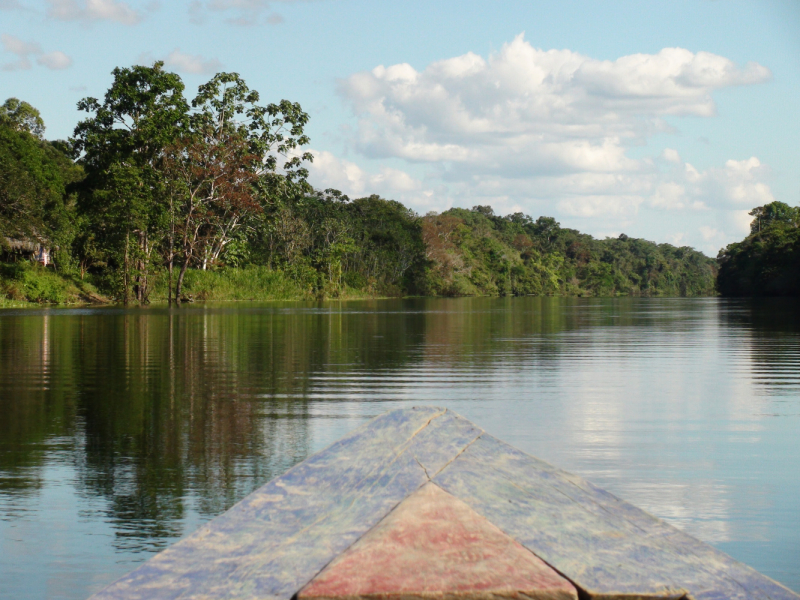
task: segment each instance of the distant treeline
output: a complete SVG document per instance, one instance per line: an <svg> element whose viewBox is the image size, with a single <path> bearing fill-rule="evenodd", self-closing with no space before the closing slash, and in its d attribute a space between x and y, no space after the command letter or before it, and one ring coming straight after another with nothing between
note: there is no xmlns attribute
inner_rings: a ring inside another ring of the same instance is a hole
<svg viewBox="0 0 800 600"><path fill-rule="evenodd" d="M717 262L692 249L621 236L602 240L561 226L551 217L532 218L520 213L498 217L488 205L419 216L401 204L374 195L352 200L336 190L314 190L308 183L305 125L309 118L295 102L260 105L259 95L235 74L221 72L201 87L193 101L185 100L182 80L157 62L151 67L118 68L104 99L86 98L77 105L87 114L69 141L45 141L44 125L37 109L12 97L0 107L0 248L8 264L35 244L49 249L57 273L81 290L80 297L96 297L96 291L119 301L145 303L155 299L182 300L198 272L213 274L250 269L254 281L268 281L285 297L340 297L374 295L591 295L695 296L715 294ZM0 294L25 299L24 288L38 285L24 267L0 268ZM733 266L745 250L721 257L723 271ZM760 240L782 220L764 221ZM797 241L788 224L784 234ZM722 293L736 293L720 284Z"/></svg>

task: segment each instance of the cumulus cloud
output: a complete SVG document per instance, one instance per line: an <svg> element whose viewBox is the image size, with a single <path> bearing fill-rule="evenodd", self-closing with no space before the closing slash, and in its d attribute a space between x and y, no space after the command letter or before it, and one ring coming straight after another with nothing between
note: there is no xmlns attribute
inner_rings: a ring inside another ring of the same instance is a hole
<svg viewBox="0 0 800 600"><path fill-rule="evenodd" d="M637 54L603 62L568 50L537 50L520 35L487 59L472 53L433 63L420 73L408 64L375 67L372 71L355 74L341 81L338 88L360 119L357 142L359 150L371 156L398 157L413 161L439 161L513 173L523 168L529 173L638 171L641 165L625 156L626 145L642 141L655 132L669 129L663 118L674 115L711 116L716 110L711 94L716 89L765 81L771 77L769 70L752 62L741 68L722 56L670 47L654 55Z"/></svg>
<svg viewBox="0 0 800 600"><path fill-rule="evenodd" d="M47 12L48 17L58 20L69 21L81 21L86 23L100 21L112 21L127 25L135 25L143 19L142 14L130 7L127 3L116 0L86 0L82 4L76 0L47 0L48 7ZM149 8L156 9L158 8L154 5Z"/></svg>
<svg viewBox="0 0 800 600"><path fill-rule="evenodd" d="M25 70L31 69L33 65L33 58L40 65L53 70L65 69L72 65L72 59L62 52L58 51L44 53L40 44L36 42L26 42L15 36L3 33L0 38L4 51L16 55L16 60L3 64L1 68L6 71Z"/></svg>
<svg viewBox="0 0 800 600"><path fill-rule="evenodd" d="M717 113L713 93L724 88L762 83L771 79L770 69L756 63L738 64L720 55L668 47L655 54L634 54L611 61L594 59L570 50L542 50L534 47L521 34L486 58L472 52L432 63L420 71L404 63L358 72L338 82L338 91L357 118L349 144L358 154L379 161L404 161L433 194L430 203L493 204L501 211L516 206L586 224L592 222L596 231L616 230L621 226L634 225L642 215L706 215L711 211L734 211L771 201L769 169L755 157L727 161L723 166L698 170L674 148L656 149L650 157L632 158L629 148L646 146L655 134L675 134L674 122L684 116L711 117ZM705 241L696 228L688 239Z"/></svg>
<svg viewBox="0 0 800 600"><path fill-rule="evenodd" d="M194 55L181 52L179 49L176 49L168 55L165 60L166 65L179 71L195 74L204 74L215 73L221 70L223 64L215 58L207 59L200 55Z"/></svg>

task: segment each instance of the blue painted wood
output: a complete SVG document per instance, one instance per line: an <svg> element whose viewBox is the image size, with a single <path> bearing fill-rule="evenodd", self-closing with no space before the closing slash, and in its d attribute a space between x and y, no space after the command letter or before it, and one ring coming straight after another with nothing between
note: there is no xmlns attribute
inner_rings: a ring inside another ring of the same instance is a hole
<svg viewBox="0 0 800 600"><path fill-rule="evenodd" d="M323 567L373 526L407 496L429 480L427 473L433 474L455 457L482 432L467 421L441 409L421 408L386 413L259 489L194 534L163 552L95 596L95 600L214 599L289 599L315 576Z"/></svg>
<svg viewBox="0 0 800 600"><path fill-rule="evenodd" d="M566 473L521 452L488 435L483 435L433 479L435 483L462 500L563 574L593 598L681 598L688 594L690 598L709 600L720 598L760 598L799 600L800 596L743 564L576 476Z"/></svg>
<svg viewBox="0 0 800 600"><path fill-rule="evenodd" d="M459 498L571 580L593 598L659 598L800 600L800 596L737 561L574 475L562 471L506 445L451 411L427 407L390 412L381 416L262 487L191 536L167 549L93 598L97 600L237 599L288 600L329 563L379 522L403 500L429 480Z"/></svg>

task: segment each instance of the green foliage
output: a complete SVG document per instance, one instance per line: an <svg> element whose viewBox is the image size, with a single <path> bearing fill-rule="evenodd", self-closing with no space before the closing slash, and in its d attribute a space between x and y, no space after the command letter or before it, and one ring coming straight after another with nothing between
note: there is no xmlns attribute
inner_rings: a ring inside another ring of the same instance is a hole
<svg viewBox="0 0 800 600"><path fill-rule="evenodd" d="M552 217L540 217L535 221L529 216L518 213L503 217L495 216L490 207L478 206L470 210L455 208L440 214L430 214L422 219L422 228L429 261L423 286L425 293L441 295L485 294L490 295L541 295L550 294L592 296L636 295L647 296L691 296L712 294L714 290L715 265L712 260L689 248L680 248L621 236L616 239L598 240L574 230L563 228Z"/></svg>
<svg viewBox="0 0 800 600"><path fill-rule="evenodd" d="M250 260L286 272L305 289L318 296L338 297L356 290L379 295L398 295L415 290L416 275L424 266L424 251L419 218L400 203L383 199L375 195L352 201L335 189L313 194L286 198L281 202L269 207L249 234Z"/></svg>
<svg viewBox="0 0 800 600"><path fill-rule="evenodd" d="M751 233L758 233L767 228L779 224L796 227L800 224L800 207L793 207L779 201L775 201L766 205L754 208L749 214L755 218L751 223Z"/></svg>
<svg viewBox="0 0 800 600"><path fill-rule="evenodd" d="M258 301L302 298L306 296L305 291L293 279L283 272L253 265L240 268L225 268L217 270L203 270L195 269L187 271L183 288L184 298L188 300L213 301ZM153 295L154 299L166 301L167 297L166 279L162 273L156 283Z"/></svg>
<svg viewBox="0 0 800 600"><path fill-rule="evenodd" d="M148 302L149 286L157 256L156 249L167 223L167 202L159 166L163 150L175 141L187 127L189 107L183 96L184 85L178 75L164 71L162 62L157 62L151 67L138 66L113 69L114 80L102 102L92 97L83 98L77 108L92 115L75 126L73 144L87 175L81 190L80 212L88 217L87 225L95 241L105 249L104 256L105 262L120 273L117 291L126 302L134 295L139 302Z"/></svg>
<svg viewBox="0 0 800 600"><path fill-rule="evenodd" d="M725 296L800 296L800 209L777 201L753 210L750 214L755 217L751 227L751 234L741 242L731 244L721 250L718 257L719 271L717 286L720 293Z"/></svg>
<svg viewBox="0 0 800 600"><path fill-rule="evenodd" d="M49 304L71 304L104 301L92 285L73 276L60 274L39 265L26 261L22 261L11 264L0 264L0 305L28 303Z"/></svg>
<svg viewBox="0 0 800 600"><path fill-rule="evenodd" d="M25 132L41 139L45 130L45 125L39 111L28 103L12 97L7 99L0 108L0 126L9 128L19 132Z"/></svg>
<svg viewBox="0 0 800 600"><path fill-rule="evenodd" d="M310 117L299 104L285 100L263 106L258 104L260 97L258 92L249 88L237 73L218 73L208 83L201 85L191 106L196 110L191 119L192 129L197 132L222 131L248 140L251 153L263 159L263 166L259 173L274 174L279 166L283 173L282 178L290 182L304 181L309 173L302 165L303 161L313 161L313 156L307 152L300 155L291 155L292 151L310 142L303 130ZM284 162L279 165L279 157L283 157Z"/></svg>
<svg viewBox="0 0 800 600"><path fill-rule="evenodd" d="M70 186L82 178L82 169L74 163L67 154L68 146L65 142L50 142L42 140L26 130L0 124L0 237L6 237L46 243L61 249L66 257L75 232L73 224L75 218L74 199L69 192Z"/></svg>

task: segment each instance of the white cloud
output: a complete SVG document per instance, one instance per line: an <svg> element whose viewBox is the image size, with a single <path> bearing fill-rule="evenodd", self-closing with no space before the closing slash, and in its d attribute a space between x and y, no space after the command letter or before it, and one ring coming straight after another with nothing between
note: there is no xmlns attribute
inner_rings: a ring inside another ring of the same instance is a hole
<svg viewBox="0 0 800 600"><path fill-rule="evenodd" d="M217 58L207 59L200 55L194 55L181 52L179 49L176 49L168 55L165 60L166 65L179 71L195 74L207 74L219 72L223 66Z"/></svg>
<svg viewBox="0 0 800 600"><path fill-rule="evenodd" d="M48 5L47 16L57 20L90 22L101 21L112 21L127 25L135 25L143 19L142 14L131 8L127 3L116 0L86 0L82 4L76 0L46 0ZM157 5L151 5L148 9L157 10Z"/></svg>
<svg viewBox="0 0 800 600"><path fill-rule="evenodd" d="M37 58L37 63L52 70L62 70L68 68L72 65L72 59L61 51L53 51L53 52L42 54Z"/></svg>
<svg viewBox="0 0 800 600"><path fill-rule="evenodd" d="M308 166L312 184L321 189L332 188L340 190L353 198L374 194L378 194L387 198L397 200L420 212L426 212L434 208L438 210L449 207L451 203L443 199L440 188L438 198L435 189L425 186L424 182L401 170L384 166L375 173L369 173L353 162L339 158L329 152L311 150L315 160Z"/></svg>
<svg viewBox="0 0 800 600"><path fill-rule="evenodd" d="M460 165L488 167L498 172L513 172L523 166L528 173L637 171L642 166L624 155L628 144L644 140L654 132L669 129L662 118L672 115L710 116L716 109L710 92L727 86L765 81L771 76L766 68L751 63L740 69L728 59L708 53L694 53L678 48L667 48L655 55L636 54L613 61L599 61L568 50L538 50L520 35L486 60L472 53L433 63L420 73L408 64L380 66L342 80L338 88L360 118L357 141L358 149L369 156L400 157L411 161L434 162L445 161Z"/></svg>
<svg viewBox="0 0 800 600"><path fill-rule="evenodd" d="M205 2L194 0L189 7L190 22L198 24L204 22L204 16L203 12L205 9L215 12L225 13L234 15L224 20L229 24L241 26L251 26L265 23L273 26L284 22L284 17L277 13L271 12L272 6L278 3L286 4L295 3L304 0L209 0ZM261 17L266 13L271 13L265 18Z"/></svg>
<svg viewBox="0 0 800 600"><path fill-rule="evenodd" d="M730 160L726 162L724 170L718 170L714 172L714 179L723 189L728 200L740 206L751 206L762 205L775 200L768 185L762 181L769 173L769 169L761 164L758 158L752 157L749 159L740 161Z"/></svg>
<svg viewBox="0 0 800 600"><path fill-rule="evenodd" d="M673 148L655 149L651 157L631 158L629 148L646 146L656 134L675 134L673 122L683 116L708 117L717 114L713 93L722 88L766 82L772 77L768 68L752 62L741 66L722 56L670 47L655 54L636 54L605 62L568 50L540 50L520 35L486 58L470 53L428 64L422 71L403 63L356 73L338 82L339 93L353 110L357 123L347 143L356 153L377 161L392 160L407 163L409 172L426 172L417 176L434 195L427 200L432 206L494 204L498 212L513 206L523 205L531 214L552 214L574 224L593 223L596 231L616 230L649 219L708 219L710 214L724 225L727 236L739 231L722 213L770 202L769 169L756 158L728 161L724 166L698 169ZM687 238L698 243L704 240L696 227L675 223L672 230L687 231Z"/></svg>
<svg viewBox="0 0 800 600"><path fill-rule="evenodd" d="M716 229L709 226L700 226L699 230L704 240L707 241L722 237L724 234L720 231Z"/></svg>
<svg viewBox="0 0 800 600"><path fill-rule="evenodd" d="M733 229L738 233L740 237L744 237L750 233L750 226L754 218L750 213L750 210L740 210L736 211L731 211L728 217Z"/></svg>
<svg viewBox="0 0 800 600"><path fill-rule="evenodd" d="M37 63L52 70L66 69L72 65L72 59L62 52L58 51L44 53L40 44L36 42L26 42L15 36L3 34L0 38L4 50L17 56L16 61L2 64L2 71L30 70L33 65L32 59L35 58Z"/></svg>
<svg viewBox="0 0 800 600"><path fill-rule="evenodd" d="M672 163L676 163L681 161L680 155L676 150L669 148L665 148L662 153L662 157L667 161Z"/></svg>
<svg viewBox="0 0 800 600"><path fill-rule="evenodd" d="M9 71L18 70L26 70L31 69L32 65L31 60L31 55L36 55L41 53L41 45L35 42L25 42L18 37L3 33L0 37L4 51L17 55L17 60L10 63L6 63L2 66L3 70Z"/></svg>

